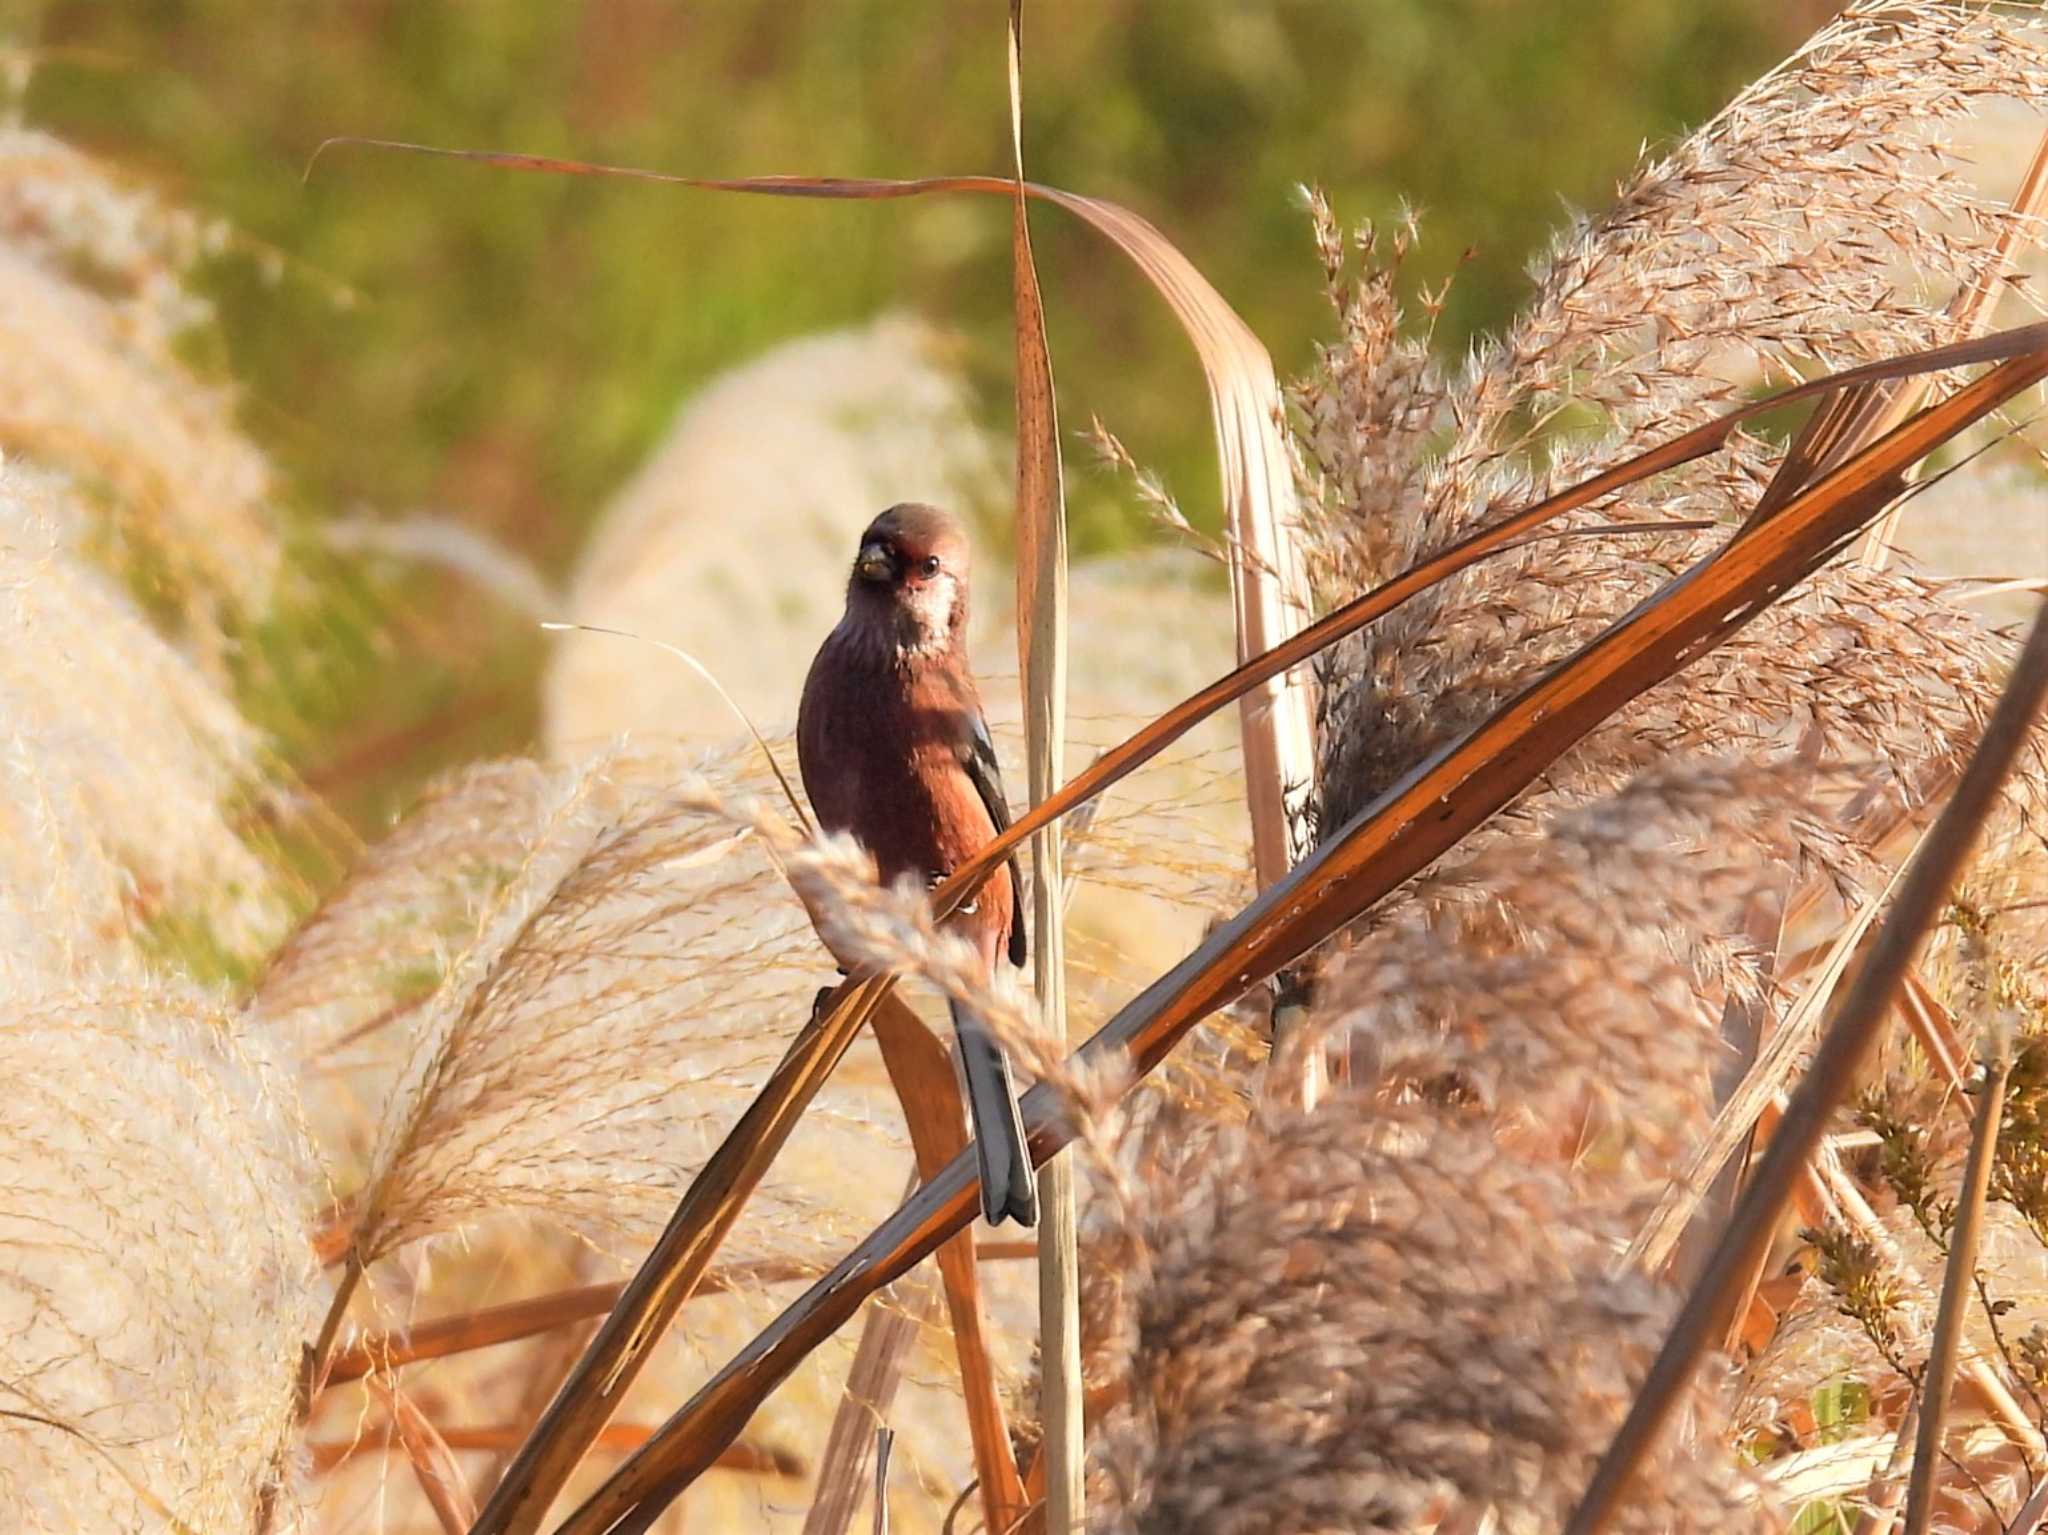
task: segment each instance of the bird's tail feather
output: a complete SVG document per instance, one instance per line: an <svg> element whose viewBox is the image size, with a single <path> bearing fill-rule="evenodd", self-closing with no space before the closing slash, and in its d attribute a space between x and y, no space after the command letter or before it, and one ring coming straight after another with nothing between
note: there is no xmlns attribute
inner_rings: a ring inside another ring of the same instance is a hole
<svg viewBox="0 0 2048 1535"><path fill-rule="evenodd" d="M1035 1180L1012 1076L1000 1047L980 1022L953 1003L952 1010L978 1159L983 1214L992 1225L1012 1218L1023 1228L1036 1225L1038 1211Z"/></svg>

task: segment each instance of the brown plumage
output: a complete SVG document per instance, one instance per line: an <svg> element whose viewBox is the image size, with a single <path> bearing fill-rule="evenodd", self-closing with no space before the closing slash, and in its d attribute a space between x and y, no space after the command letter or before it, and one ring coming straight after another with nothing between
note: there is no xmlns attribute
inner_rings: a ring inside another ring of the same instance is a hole
<svg viewBox="0 0 2048 1535"><path fill-rule="evenodd" d="M884 882L909 877L933 885L985 846L1009 821L1008 806L963 643L969 593L969 548L958 520L937 508L909 503L885 510L864 532L849 583L844 617L822 644L806 679L796 735L802 778L822 828L851 833L873 855ZM1011 1217L1027 1227L1036 1221L1035 1184L1008 1064L986 1028L955 1006L953 1014L980 1167L984 1215L993 1223ZM973 942L992 975L1001 957L1022 966L1026 944L1014 862L996 871L947 925ZM851 974L858 968L846 956L834 955Z"/></svg>

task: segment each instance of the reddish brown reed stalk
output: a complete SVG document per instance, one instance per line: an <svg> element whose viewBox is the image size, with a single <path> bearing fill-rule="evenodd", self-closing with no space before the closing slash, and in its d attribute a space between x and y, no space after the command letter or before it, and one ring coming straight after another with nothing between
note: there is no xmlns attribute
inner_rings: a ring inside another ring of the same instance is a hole
<svg viewBox="0 0 2048 1535"><path fill-rule="evenodd" d="M1926 1535L1936 1494L1949 1399L1961 1346L1963 1320L1976 1280L1976 1255L2012 1060L2007 1040L1993 1041L1995 1057L1986 1064L1967 1165L1959 1194L1932 1345L1922 1378L1915 1452L1907 1496L1904 1535Z"/></svg>
<svg viewBox="0 0 2048 1535"><path fill-rule="evenodd" d="M610 1313L626 1287L623 1281L588 1285L436 1319L406 1329L369 1335L336 1351L323 1385L330 1387L419 1361L473 1351L523 1339ZM790 1260L766 1259L710 1270L695 1287L695 1297L805 1279L815 1274L814 1266Z"/></svg>
<svg viewBox="0 0 2048 1535"><path fill-rule="evenodd" d="M740 1441L729 1447L719 1458L715 1469L798 1480L810 1474L804 1458L787 1449ZM525 1425L509 1423L459 1426L439 1425L436 1431L450 1450L500 1453L518 1448L530 1430ZM373 1427L348 1440L319 1440L308 1445L313 1472L323 1474L365 1455L388 1453L399 1447L383 1433ZM596 1452L627 1454L644 1444L654 1431L652 1424L608 1424L592 1446Z"/></svg>
<svg viewBox="0 0 2048 1535"><path fill-rule="evenodd" d="M2048 375L2048 356L2035 349L1924 411L1742 533L1530 686L1339 829L1310 857L1111 1020L1083 1049L1084 1059L1121 1054L1135 1077L1151 1070L1195 1022L1325 939L1500 809L1561 754L1625 704L1737 630L1833 554L1888 503L1903 470L1966 426ZM971 1168L958 1158L707 1385L669 1424L561 1527L562 1535L643 1531L740 1428L764 1395L875 1288L902 1273L970 1218ZM1026 1100L1034 1153L1042 1160L1066 1138L1051 1091L1043 1083ZM2004 348L2020 333L1982 343ZM2036 347L2048 330L2028 333Z"/></svg>
<svg viewBox="0 0 2048 1535"><path fill-rule="evenodd" d="M447 1440L404 1391L395 1386L373 1381L369 1387L384 1407L394 1427L397 1441L411 1464L423 1493L447 1535L463 1535L475 1518L475 1506Z"/></svg>
<svg viewBox="0 0 2048 1535"><path fill-rule="evenodd" d="M843 983L795 1041L739 1122L699 1172L658 1241L515 1458L474 1524L471 1535L531 1535L630 1387L681 1305L694 1293L718 1247L805 1108L832 1071L888 986L886 980Z"/></svg>

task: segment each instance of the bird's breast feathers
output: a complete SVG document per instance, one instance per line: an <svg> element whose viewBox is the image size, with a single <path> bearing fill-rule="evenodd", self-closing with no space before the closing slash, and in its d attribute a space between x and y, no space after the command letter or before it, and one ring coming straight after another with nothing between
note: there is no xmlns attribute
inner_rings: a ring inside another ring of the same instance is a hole
<svg viewBox="0 0 2048 1535"><path fill-rule="evenodd" d="M828 830L850 832L875 855L884 880L950 871L995 835L991 817L963 766L979 710L970 685L946 668L877 665L872 653L836 633L821 651L806 686L799 715L798 742L802 775L821 824Z"/></svg>

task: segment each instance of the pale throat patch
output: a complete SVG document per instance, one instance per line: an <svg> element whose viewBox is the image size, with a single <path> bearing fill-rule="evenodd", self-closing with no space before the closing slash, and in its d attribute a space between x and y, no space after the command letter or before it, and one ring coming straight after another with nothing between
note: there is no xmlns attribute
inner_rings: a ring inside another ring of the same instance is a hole
<svg viewBox="0 0 2048 1535"><path fill-rule="evenodd" d="M951 575L942 573L919 587L905 590L899 607L908 620L899 634L898 650L906 656L918 656L943 650L949 647L957 594L957 584Z"/></svg>

